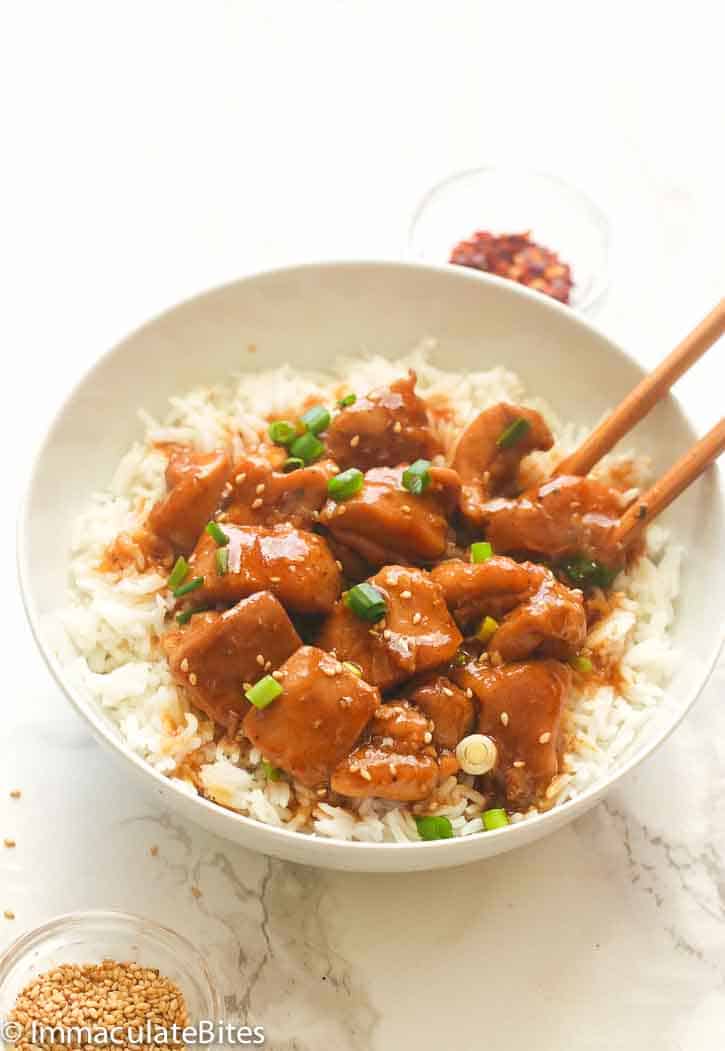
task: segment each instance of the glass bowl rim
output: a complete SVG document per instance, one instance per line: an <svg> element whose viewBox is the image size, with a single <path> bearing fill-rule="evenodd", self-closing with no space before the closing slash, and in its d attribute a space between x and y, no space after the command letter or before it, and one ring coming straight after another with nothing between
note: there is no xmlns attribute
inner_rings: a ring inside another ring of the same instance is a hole
<svg viewBox="0 0 725 1051"><path fill-rule="evenodd" d="M588 311L597 303L609 286L612 245L612 229L611 222L601 205L577 184L553 172L519 165L513 162L506 162L472 166L457 170L437 181L422 195L412 214L407 229L407 258L424 264L427 260L414 251L415 233L421 218L428 207L443 192L456 184L477 176L509 174L528 178L550 184L566 197L575 198L587 211L601 238L602 252L601 266L597 269L586 296L572 308L580 312ZM445 259L445 265L453 265L449 261Z"/></svg>

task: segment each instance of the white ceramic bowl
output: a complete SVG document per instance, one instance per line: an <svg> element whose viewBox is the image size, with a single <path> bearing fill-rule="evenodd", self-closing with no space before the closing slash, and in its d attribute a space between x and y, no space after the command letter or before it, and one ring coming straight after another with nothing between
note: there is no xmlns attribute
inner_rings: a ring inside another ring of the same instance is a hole
<svg viewBox="0 0 725 1051"><path fill-rule="evenodd" d="M145 781L168 806L226 838L271 855L318 866L361 871L405 871L458 865L521 846L557 829L593 806L623 775L657 747L694 703L713 666L721 641L722 596L725 591L725 500L721 475L713 470L675 504L666 519L686 551L674 641L683 656L658 723L644 732L635 754L611 776L578 798L532 820L466 838L415 844L378 844L335 842L273 828L188 795L132 754L103 713L73 688L49 647L46 617L64 603L70 525L92 491L106 487L122 454L140 434L138 407L162 414L169 395L224 378L234 371L257 370L290 361L300 368L323 367L338 355L368 348L394 359L430 335L439 341L433 360L449 369L485 368L501 362L520 374L529 389L544 397L566 418L591 425L641 378L641 370L623 351L565 307L510 282L461 268L397 263L354 262L302 266L257 275L198 296L150 322L100 359L63 404L39 452L19 524L19 560L21 584L32 629L51 671L80 714L132 775ZM695 439L696 431L672 398L657 407L632 435L632 442L662 470Z"/></svg>

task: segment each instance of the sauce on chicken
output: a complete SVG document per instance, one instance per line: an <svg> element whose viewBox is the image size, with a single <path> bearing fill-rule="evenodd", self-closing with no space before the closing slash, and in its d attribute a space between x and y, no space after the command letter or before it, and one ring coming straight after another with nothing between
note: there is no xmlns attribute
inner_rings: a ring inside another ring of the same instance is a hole
<svg viewBox="0 0 725 1051"><path fill-rule="evenodd" d="M244 742L289 781L344 805L372 798L427 807L447 778L464 775L473 791L511 812L545 804L547 787L562 769L562 722L574 674L601 591L627 557L610 539L623 508L621 493L589 479L563 477L522 489L522 463L529 454L550 449L555 439L539 412L504 402L487 408L463 427L446 463L437 425L449 427L456 415L425 403L412 372L381 389L344 398L337 410L308 404L299 420L273 419L256 448L235 459L230 446L205 453L179 445L167 449L166 488L136 536L120 535L108 549L102 567L112 573L154 562L167 579L175 619L161 640L176 687L230 740Z"/></svg>

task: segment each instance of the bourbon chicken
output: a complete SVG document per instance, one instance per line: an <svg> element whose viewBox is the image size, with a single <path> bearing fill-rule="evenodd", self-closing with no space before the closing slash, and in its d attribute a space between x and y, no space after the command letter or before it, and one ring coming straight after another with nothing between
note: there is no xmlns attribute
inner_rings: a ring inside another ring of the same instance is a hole
<svg viewBox="0 0 725 1051"><path fill-rule="evenodd" d="M504 403L485 408L452 443L440 421L440 397L433 413L416 391L415 373L363 395L347 394L337 406L309 405L288 420L278 417L235 460L229 450L243 447L241 437L210 453L179 445L168 450L167 491L149 512L143 526L144 552L158 552L157 565L169 578L162 600L175 619L160 641L178 694L213 726L213 738L254 768L289 782L289 811L330 803L356 813L376 799L408 807L426 838L454 834L444 814L454 785L467 806L465 820L493 805L498 814L545 805L552 780L562 771L567 701L572 687L572 669L587 646L587 620L583 589L602 581L623 556L610 541L622 506L620 494L588 479L557 478L519 494L521 462L528 454L551 449L554 438L538 411ZM139 539L123 535L108 552L103 567L119 574L144 557ZM575 571L593 564L601 575L595 580ZM489 760L471 765L471 754L483 747Z"/></svg>

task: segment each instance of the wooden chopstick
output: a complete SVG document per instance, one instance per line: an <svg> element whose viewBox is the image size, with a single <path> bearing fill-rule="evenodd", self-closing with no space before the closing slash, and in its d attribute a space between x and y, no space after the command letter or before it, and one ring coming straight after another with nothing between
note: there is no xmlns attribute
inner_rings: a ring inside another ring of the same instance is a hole
<svg viewBox="0 0 725 1051"><path fill-rule="evenodd" d="M653 372L646 376L621 403L616 410L595 429L578 449L555 468L554 475L570 475L585 476L599 460L613 448L625 434L635 426L670 389L675 382L725 333L725 299L723 299Z"/></svg>
<svg viewBox="0 0 725 1051"><path fill-rule="evenodd" d="M627 545L680 495L720 455L725 451L725 416L665 473L644 495L636 500L624 513L614 534L614 541Z"/></svg>

